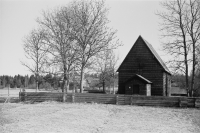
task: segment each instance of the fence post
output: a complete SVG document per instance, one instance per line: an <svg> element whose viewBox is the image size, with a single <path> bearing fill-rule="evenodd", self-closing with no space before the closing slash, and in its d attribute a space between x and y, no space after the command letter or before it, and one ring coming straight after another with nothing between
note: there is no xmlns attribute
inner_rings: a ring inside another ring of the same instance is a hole
<svg viewBox="0 0 200 133"><path fill-rule="evenodd" d="M98 103L98 95L95 95L95 101L93 102Z"/></svg>
<svg viewBox="0 0 200 133"><path fill-rule="evenodd" d="M179 107L187 107L188 101L187 103L187 98L181 97L179 99Z"/></svg>
<svg viewBox="0 0 200 133"><path fill-rule="evenodd" d="M74 94L72 94L72 103L74 103Z"/></svg>
<svg viewBox="0 0 200 133"><path fill-rule="evenodd" d="M133 97L132 95L130 101L131 99L130 103L131 101L130 105L133 105Z"/></svg>
<svg viewBox="0 0 200 133"><path fill-rule="evenodd" d="M61 93L63 94L62 99L63 102L66 102L66 93L65 92Z"/></svg>
<svg viewBox="0 0 200 133"><path fill-rule="evenodd" d="M19 92L19 102L21 102L21 92Z"/></svg>
<svg viewBox="0 0 200 133"><path fill-rule="evenodd" d="M23 92L24 102L26 101L27 97L27 93L25 92Z"/></svg>
<svg viewBox="0 0 200 133"><path fill-rule="evenodd" d="M195 108L200 108L200 98L196 98L195 103Z"/></svg>
<svg viewBox="0 0 200 133"><path fill-rule="evenodd" d="M118 95L116 95L116 105L120 104L118 102Z"/></svg>
<svg viewBox="0 0 200 133"><path fill-rule="evenodd" d="M25 94L25 100L29 99L28 98L26 91Z"/></svg>

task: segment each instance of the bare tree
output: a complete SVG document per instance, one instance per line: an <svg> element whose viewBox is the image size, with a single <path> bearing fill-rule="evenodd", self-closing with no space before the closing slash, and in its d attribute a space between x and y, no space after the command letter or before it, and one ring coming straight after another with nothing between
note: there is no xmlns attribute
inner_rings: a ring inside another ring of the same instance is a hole
<svg viewBox="0 0 200 133"><path fill-rule="evenodd" d="M29 35L25 37L24 44L23 46L26 58L29 59L29 63L23 62L21 62L23 66L24 65L26 67L35 75L36 79L36 91L38 91L38 81L39 75L43 72L45 65L45 64L47 60L47 53L48 49L45 45L44 39L45 37L45 32L43 30L39 29L40 30L32 30Z"/></svg>
<svg viewBox="0 0 200 133"><path fill-rule="evenodd" d="M156 14L162 19L161 28L163 39L166 39L167 41L163 43L163 48L166 52L174 57L174 58L169 61L173 67L175 72L181 72L185 74L186 89L189 90L189 76L188 78L189 57L190 45L187 40L188 36L187 29L186 30L187 25L186 16L187 8L186 1L184 0L178 0L174 1L170 1L162 2L161 4L167 12L160 12Z"/></svg>
<svg viewBox="0 0 200 133"><path fill-rule="evenodd" d="M197 49L197 66L196 66L198 71L200 71L200 46L198 46Z"/></svg>
<svg viewBox="0 0 200 133"><path fill-rule="evenodd" d="M73 36L74 38L77 42L77 46L76 48L78 52L81 77L80 84L81 88L81 94L83 91L83 83L84 75L86 68L89 64L91 59L104 48L111 44L111 43L115 38L116 31L114 31L107 26L109 22L107 16L108 10L105 6L105 2L103 1L97 1L93 0L87 1L81 0L79 1L75 1L71 4L71 8L73 13ZM116 42L115 45L117 44Z"/></svg>
<svg viewBox="0 0 200 133"><path fill-rule="evenodd" d="M117 72L116 74L117 69L119 66L118 67L119 56L117 55L116 57L116 53L115 55L113 50L112 49L111 54L110 62L111 72L113 84L113 92L115 95L115 84L117 84L116 81L117 77L116 79L117 74L116 76Z"/></svg>
<svg viewBox="0 0 200 133"><path fill-rule="evenodd" d="M117 57L112 49L106 48L105 47L104 51L101 51L101 52L97 54L94 64L95 64L94 66L95 72L96 70L99 75L100 75L100 80L99 78L101 85L102 83L103 90L105 93L105 88L108 83L110 88L111 86L109 85L113 85L113 92L114 90L115 81L115 77L117 66L117 62L119 58Z"/></svg>
<svg viewBox="0 0 200 133"><path fill-rule="evenodd" d="M175 57L171 62L173 62L173 65L176 64L176 70L181 70L185 73L186 81L186 87L188 91L189 96L193 95L194 84L195 80L195 71L197 63L197 49L199 44L200 36L200 10L199 1L197 0L188 0L190 1L182 0L178 0L174 1L167 1L161 4L164 6L167 11L167 13L158 13L159 17L160 16L163 21L162 26L162 31L166 31L164 32L167 33L162 35L170 40L169 42L164 44L164 50L171 54ZM190 61L192 62L191 86L189 87L188 69ZM184 61L184 66L183 64Z"/></svg>
<svg viewBox="0 0 200 133"><path fill-rule="evenodd" d="M72 25L70 13L70 9L67 7L63 7L51 12L44 12L43 17L42 19L38 20L39 24L45 29L47 36L47 44L50 48L49 52L50 54L51 59L49 61L50 66L60 67L59 68L60 72L56 73L61 73L63 76L63 81L62 90L64 95L63 96L63 101L65 101L65 96L66 92L69 88L70 76L70 72L72 72L72 70L75 64L77 51L76 52L75 46L76 44L74 40L71 36L71 25Z"/></svg>
<svg viewBox="0 0 200 133"><path fill-rule="evenodd" d="M195 76L197 61L197 52L199 51L195 50L198 48L200 37L200 10L199 1L197 0L190 0L187 4L188 8L187 9L186 16L187 26L186 24L187 31L190 37L190 39L189 39L192 46L192 72L191 77L192 75L191 84L191 90L190 95L193 96L194 84L195 80Z"/></svg>
<svg viewBox="0 0 200 133"><path fill-rule="evenodd" d="M102 51L99 53L95 62L96 66L95 67L100 76L100 80L99 78L101 85L102 83L103 91L104 93L105 91L106 81L110 80L111 75L110 72L111 72L110 69L111 69L110 62L111 59L110 50L106 49L103 51Z"/></svg>

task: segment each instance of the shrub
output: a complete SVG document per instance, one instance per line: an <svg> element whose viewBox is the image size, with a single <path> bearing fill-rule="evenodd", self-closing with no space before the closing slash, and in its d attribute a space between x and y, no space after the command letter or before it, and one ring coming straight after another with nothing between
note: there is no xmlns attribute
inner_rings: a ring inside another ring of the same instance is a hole
<svg viewBox="0 0 200 133"><path fill-rule="evenodd" d="M51 87L51 84L47 82L43 82L45 83L40 84L39 89L43 89L48 90L54 89Z"/></svg>
<svg viewBox="0 0 200 133"><path fill-rule="evenodd" d="M28 89L36 89L36 84L30 84L29 86L28 84Z"/></svg>

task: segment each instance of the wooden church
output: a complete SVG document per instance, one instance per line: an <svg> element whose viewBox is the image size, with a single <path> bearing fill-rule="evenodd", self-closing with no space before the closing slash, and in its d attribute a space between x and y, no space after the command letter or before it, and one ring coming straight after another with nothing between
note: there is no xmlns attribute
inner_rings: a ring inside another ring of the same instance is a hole
<svg viewBox="0 0 200 133"><path fill-rule="evenodd" d="M120 66L117 71L118 73L119 78L118 83L118 94L136 95L157 96L170 96L171 94L171 74L167 67L150 43L149 43L144 39L140 36L139 36L135 43L129 52Z"/></svg>

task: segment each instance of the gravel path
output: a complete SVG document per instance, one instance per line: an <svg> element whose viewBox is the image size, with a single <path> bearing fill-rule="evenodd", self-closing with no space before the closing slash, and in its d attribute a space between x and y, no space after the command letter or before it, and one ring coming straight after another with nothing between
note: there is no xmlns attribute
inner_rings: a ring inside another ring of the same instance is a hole
<svg viewBox="0 0 200 133"><path fill-rule="evenodd" d="M200 110L198 109L163 108L159 107L126 106L115 105L95 104L80 104L49 102L42 103L34 104L12 103L0 104L0 133L8 133L12 132L17 133L54 133L73 132L78 133L82 132L89 133L119 133L123 132L127 133L131 132L138 133L200 133Z"/></svg>

